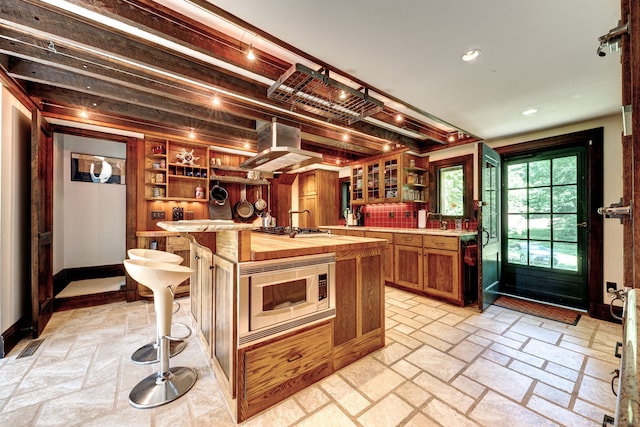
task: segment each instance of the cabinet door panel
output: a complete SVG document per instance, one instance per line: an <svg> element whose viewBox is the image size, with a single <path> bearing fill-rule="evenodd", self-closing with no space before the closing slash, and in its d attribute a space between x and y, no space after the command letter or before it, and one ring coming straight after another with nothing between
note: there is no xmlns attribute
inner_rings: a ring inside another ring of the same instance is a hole
<svg viewBox="0 0 640 427"><path fill-rule="evenodd" d="M395 248L395 283L399 285L406 286L417 289L422 289L423 276L422 278L423 271L422 262L423 264L422 248L398 245L396 243Z"/></svg>
<svg viewBox="0 0 640 427"><path fill-rule="evenodd" d="M357 267L355 258L336 261L336 312L334 336L334 341L335 345L339 345L352 339L357 336L357 293L356 272Z"/></svg>
<svg viewBox="0 0 640 427"><path fill-rule="evenodd" d="M363 275L361 292L362 322L362 334L365 334L381 327L382 316L381 312L382 298L380 290L380 286L381 276L380 269L381 255L362 257L362 271L368 273Z"/></svg>
<svg viewBox="0 0 640 427"><path fill-rule="evenodd" d="M426 291L434 295L458 301L460 299L459 260L458 251L453 251L430 249L425 249L424 254L424 286Z"/></svg>

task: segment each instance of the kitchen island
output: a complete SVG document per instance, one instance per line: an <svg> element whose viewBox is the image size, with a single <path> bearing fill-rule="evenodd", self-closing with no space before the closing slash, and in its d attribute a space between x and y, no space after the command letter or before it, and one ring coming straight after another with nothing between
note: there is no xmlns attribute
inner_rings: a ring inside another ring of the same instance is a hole
<svg viewBox="0 0 640 427"><path fill-rule="evenodd" d="M385 239L343 236L288 237L253 233L246 226L235 228L230 225L218 229L212 221L177 221L157 223L162 229L181 233L192 241L192 267L196 271L191 281L191 297L192 315L196 329L234 419L240 422L277 403L337 370L384 346L385 340L384 313L384 275L383 271L386 243ZM335 256L334 292L335 316L303 323L299 327L256 342L240 343L239 320L243 310L240 294L240 277L243 265L316 256L323 254Z"/></svg>

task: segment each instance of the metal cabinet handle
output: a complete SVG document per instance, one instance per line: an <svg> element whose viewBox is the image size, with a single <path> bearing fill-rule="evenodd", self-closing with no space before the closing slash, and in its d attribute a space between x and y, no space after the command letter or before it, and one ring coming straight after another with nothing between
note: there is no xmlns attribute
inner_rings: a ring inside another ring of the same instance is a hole
<svg viewBox="0 0 640 427"><path fill-rule="evenodd" d="M622 354L619 351L620 347L622 347L623 343L621 342L616 342L615 351L614 355L615 355L616 358L621 358Z"/></svg>
<svg viewBox="0 0 640 427"><path fill-rule="evenodd" d="M619 378L620 374L620 370L618 369L616 369L612 372L610 373L615 374L612 378L611 383L611 388L613 393L617 398L617 393L614 386L614 381Z"/></svg>

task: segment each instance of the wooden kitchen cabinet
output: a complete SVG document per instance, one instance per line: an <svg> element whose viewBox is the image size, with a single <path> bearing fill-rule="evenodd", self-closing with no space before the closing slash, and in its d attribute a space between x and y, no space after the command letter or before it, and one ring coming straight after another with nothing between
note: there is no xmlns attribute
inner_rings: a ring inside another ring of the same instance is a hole
<svg viewBox="0 0 640 427"><path fill-rule="evenodd" d="M423 252L424 256L424 291L429 295L444 299L459 305L464 305L464 297L462 289L462 268L460 252L461 252L459 238L447 236L441 236L425 235Z"/></svg>
<svg viewBox="0 0 640 427"><path fill-rule="evenodd" d="M213 318L213 278L212 274L213 256L211 249L195 243L191 243L190 248L190 267L193 271L191 278L191 290L193 297L191 307L191 311L199 328L198 332L203 339L205 346L205 352L210 356L213 343L213 330L212 326Z"/></svg>
<svg viewBox="0 0 640 427"><path fill-rule="evenodd" d="M298 214L298 225L302 228L315 228L321 225L333 225L337 224L339 214L338 209L338 199L339 181L338 172L319 169L299 174L298 179L299 203L299 210L308 209L312 214Z"/></svg>
<svg viewBox="0 0 640 427"><path fill-rule="evenodd" d="M385 253L384 262L384 275L385 281L392 282L394 281L394 248L393 233L389 232L366 231L364 233L364 237L376 238L383 239L387 240L387 245Z"/></svg>
<svg viewBox="0 0 640 427"><path fill-rule="evenodd" d="M412 185L414 180L424 182L420 187L426 189L426 169L415 167L416 162L415 157L401 153L394 153L371 159L361 164L351 166L351 204L358 205L369 203L394 203L402 201L415 201L408 198L409 194L407 184L408 175ZM408 163L413 158L413 166L409 168ZM423 199L426 191L422 191ZM416 198L416 201L423 201Z"/></svg>
<svg viewBox="0 0 640 427"><path fill-rule="evenodd" d="M394 283L398 285L418 290L422 290L423 286L423 260L422 235L418 234L408 234L398 233L394 235Z"/></svg>
<svg viewBox="0 0 640 427"><path fill-rule="evenodd" d="M287 335L282 338L271 340L266 343L259 344L240 350L239 358L242 388L239 397L239 420L243 420L267 408L333 372L331 360L333 342L332 337L332 325L331 320L318 325Z"/></svg>

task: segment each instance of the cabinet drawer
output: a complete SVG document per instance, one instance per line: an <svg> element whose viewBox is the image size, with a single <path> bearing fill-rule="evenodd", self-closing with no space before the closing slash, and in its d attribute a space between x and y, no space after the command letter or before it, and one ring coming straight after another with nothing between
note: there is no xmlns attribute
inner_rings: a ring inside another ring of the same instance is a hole
<svg viewBox="0 0 640 427"><path fill-rule="evenodd" d="M449 250L459 250L459 239L456 237L444 236L424 235L424 248L431 248Z"/></svg>
<svg viewBox="0 0 640 427"><path fill-rule="evenodd" d="M399 233L394 235L394 243L397 244L407 246L422 247L423 243L422 239L422 235L418 234L405 234Z"/></svg>
<svg viewBox="0 0 640 427"><path fill-rule="evenodd" d="M326 323L317 327L254 349L247 351L245 360L246 384L246 400L250 402L255 399L260 400L262 395L272 395L269 391L286 382L316 368L329 361L332 349L332 330L331 323Z"/></svg>
<svg viewBox="0 0 640 427"><path fill-rule="evenodd" d="M393 234L388 232L387 232L366 231L364 234L365 237L382 239L386 239L389 244L393 244Z"/></svg>

